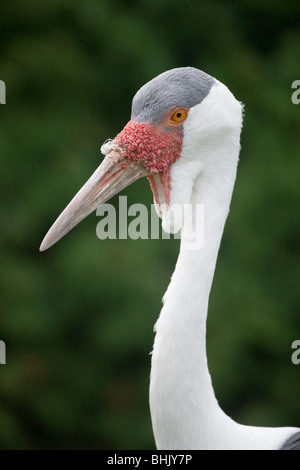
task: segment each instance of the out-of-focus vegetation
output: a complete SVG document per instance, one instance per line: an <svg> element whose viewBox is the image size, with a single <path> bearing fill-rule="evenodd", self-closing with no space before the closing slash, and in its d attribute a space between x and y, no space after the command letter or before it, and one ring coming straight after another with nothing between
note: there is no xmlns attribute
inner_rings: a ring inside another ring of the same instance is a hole
<svg viewBox="0 0 300 470"><path fill-rule="evenodd" d="M245 104L245 117L238 177L219 257L210 303L208 327L208 355L217 397L225 411L240 422L258 425L300 425L300 367L291 363L291 343L300 337L300 217L300 107L291 103L291 83L300 77L300 1L281 1L141 0L65 0L24 1L13 0L0 4L0 77L7 85L7 104L0 109L1 201L1 230L0 337L7 345L7 364L0 366L0 448L5 449L115 449L154 448L148 404L148 386L154 323L161 307L161 300L176 261L179 241L157 240L98 240L95 234L97 217L93 214L48 252L38 253L39 244L53 221L100 162L99 147L106 138L115 136L129 119L132 97L139 87L161 72L174 67L192 65L218 78ZM145 179L122 192L129 196L129 203L142 202L150 206L153 197Z"/></svg>

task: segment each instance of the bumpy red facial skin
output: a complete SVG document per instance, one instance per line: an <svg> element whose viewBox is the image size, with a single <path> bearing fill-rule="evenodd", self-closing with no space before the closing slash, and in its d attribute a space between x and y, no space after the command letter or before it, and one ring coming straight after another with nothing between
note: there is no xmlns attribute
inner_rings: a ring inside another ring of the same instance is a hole
<svg viewBox="0 0 300 470"><path fill-rule="evenodd" d="M160 174L166 198L167 206L169 203L170 181L170 166L180 157L182 146L182 128L178 127L168 132L157 126L147 123L142 123L131 120L119 134L115 138L114 143L124 149L124 166L127 166L128 162L133 161L137 161L142 163L146 167L150 174ZM153 179L149 177L150 183L153 191Z"/></svg>
<svg viewBox="0 0 300 470"><path fill-rule="evenodd" d="M182 136L181 132L167 132L151 124L138 122L131 120L125 127L116 137L114 142L122 147L126 150L126 160L131 161L138 161L143 163L150 173L158 173L164 171L179 158L182 146Z"/></svg>

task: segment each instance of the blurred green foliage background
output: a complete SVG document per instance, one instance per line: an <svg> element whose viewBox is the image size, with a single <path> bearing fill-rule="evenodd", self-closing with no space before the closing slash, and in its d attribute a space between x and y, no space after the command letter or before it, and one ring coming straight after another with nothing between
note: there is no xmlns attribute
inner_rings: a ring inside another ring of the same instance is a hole
<svg viewBox="0 0 300 470"><path fill-rule="evenodd" d="M129 120L132 97L140 86L168 68L190 65L202 69L225 83L246 108L238 177L218 261L210 302L208 326L208 358L217 397L223 409L235 419L246 424L277 426L288 425L300 426L300 367L291 363L291 343L300 337L300 218L300 107L291 103L291 83L300 77L300 1L216 0L134 0L31 0L13 0L0 3L0 77L7 85L7 104L0 107L1 203L1 230L0 337L7 345L7 364L0 366L0 449L154 449L148 403L150 357L153 341L153 326L161 308L161 300L174 267L179 245L178 240L98 240L95 233L97 218L95 214L90 216L52 249L42 254L38 250L40 242L53 221L102 160L99 149L105 139L115 136ZM141 180L121 193L128 195L128 203L141 202L151 206L152 196L146 180Z"/></svg>

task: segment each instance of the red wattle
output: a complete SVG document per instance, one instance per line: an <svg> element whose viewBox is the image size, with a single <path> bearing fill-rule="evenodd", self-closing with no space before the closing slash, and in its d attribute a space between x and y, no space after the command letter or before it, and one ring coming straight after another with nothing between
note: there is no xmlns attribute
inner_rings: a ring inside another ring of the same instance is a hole
<svg viewBox="0 0 300 470"><path fill-rule="evenodd" d="M114 142L122 148L124 148L124 156L127 161L137 161L142 162L144 166L148 169L150 173L165 173L166 177L169 173L170 167L180 156L182 145L182 134L180 131L172 132L174 131L167 132L151 124L138 122L131 120L116 137Z"/></svg>

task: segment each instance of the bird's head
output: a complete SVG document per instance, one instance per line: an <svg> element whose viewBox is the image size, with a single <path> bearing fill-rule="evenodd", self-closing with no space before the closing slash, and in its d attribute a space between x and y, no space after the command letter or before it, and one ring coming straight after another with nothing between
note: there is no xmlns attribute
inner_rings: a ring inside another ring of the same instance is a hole
<svg viewBox="0 0 300 470"><path fill-rule="evenodd" d="M141 88L133 98L131 119L121 132L112 140L107 141L101 149L105 156L104 160L54 223L41 244L40 251L45 250L55 243L101 204L141 177L146 176L150 183L157 212L162 219L164 229L176 233L182 227L172 224L170 208L190 203L192 199L194 182L204 173L209 177L217 173L226 178L226 171L236 168L237 158L235 148L238 144L242 121L241 105L224 85L200 70L190 67L184 67L170 70L156 77ZM225 152L220 152L221 147Z"/></svg>

